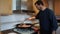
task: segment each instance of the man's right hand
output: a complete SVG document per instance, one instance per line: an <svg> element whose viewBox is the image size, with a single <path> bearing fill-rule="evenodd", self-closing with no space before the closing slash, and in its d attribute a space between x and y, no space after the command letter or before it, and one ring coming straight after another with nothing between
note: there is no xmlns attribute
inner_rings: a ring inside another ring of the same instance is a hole
<svg viewBox="0 0 60 34"><path fill-rule="evenodd" d="M29 17L31 18L27 18L27 20L32 20L36 18L34 17Z"/></svg>

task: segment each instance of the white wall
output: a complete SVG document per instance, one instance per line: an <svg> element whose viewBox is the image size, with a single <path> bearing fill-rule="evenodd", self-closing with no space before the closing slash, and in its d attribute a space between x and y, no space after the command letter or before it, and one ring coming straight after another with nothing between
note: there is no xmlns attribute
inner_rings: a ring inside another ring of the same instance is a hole
<svg viewBox="0 0 60 34"><path fill-rule="evenodd" d="M27 2L26 4L27 0L12 0L12 10L27 10Z"/></svg>
<svg viewBox="0 0 60 34"><path fill-rule="evenodd" d="M16 10L16 0L12 0L12 10Z"/></svg>

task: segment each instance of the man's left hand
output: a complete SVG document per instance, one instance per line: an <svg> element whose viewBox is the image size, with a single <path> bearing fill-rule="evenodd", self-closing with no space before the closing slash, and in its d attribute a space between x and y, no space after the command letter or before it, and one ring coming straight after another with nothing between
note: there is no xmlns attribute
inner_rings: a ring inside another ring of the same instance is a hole
<svg viewBox="0 0 60 34"><path fill-rule="evenodd" d="M56 31L53 31L52 34L56 34Z"/></svg>

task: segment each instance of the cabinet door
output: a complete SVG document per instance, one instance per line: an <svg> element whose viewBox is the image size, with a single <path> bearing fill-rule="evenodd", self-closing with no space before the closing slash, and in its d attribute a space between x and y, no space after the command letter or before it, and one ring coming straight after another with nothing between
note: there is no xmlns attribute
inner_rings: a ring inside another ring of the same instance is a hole
<svg viewBox="0 0 60 34"><path fill-rule="evenodd" d="M0 0L0 13L6 15L4 14L9 14L7 15L12 14L12 0Z"/></svg>
<svg viewBox="0 0 60 34"><path fill-rule="evenodd" d="M33 9L37 15L38 12L38 9L36 8L35 3L37 0L33 0Z"/></svg>
<svg viewBox="0 0 60 34"><path fill-rule="evenodd" d="M33 0L27 0L27 4L28 10L33 10Z"/></svg>
<svg viewBox="0 0 60 34"><path fill-rule="evenodd" d="M54 9L56 16L60 16L60 0L54 0Z"/></svg>

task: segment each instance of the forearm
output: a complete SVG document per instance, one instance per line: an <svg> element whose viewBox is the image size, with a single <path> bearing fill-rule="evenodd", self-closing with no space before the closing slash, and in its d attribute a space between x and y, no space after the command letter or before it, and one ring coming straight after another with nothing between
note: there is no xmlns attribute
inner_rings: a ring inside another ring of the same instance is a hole
<svg viewBox="0 0 60 34"><path fill-rule="evenodd" d="M34 20L35 18L35 16L28 18L26 19L28 20Z"/></svg>
<svg viewBox="0 0 60 34"><path fill-rule="evenodd" d="M52 30L52 34L56 34L56 33L55 29L53 32Z"/></svg>
<svg viewBox="0 0 60 34"><path fill-rule="evenodd" d="M35 17L31 17L28 19L35 19Z"/></svg>

